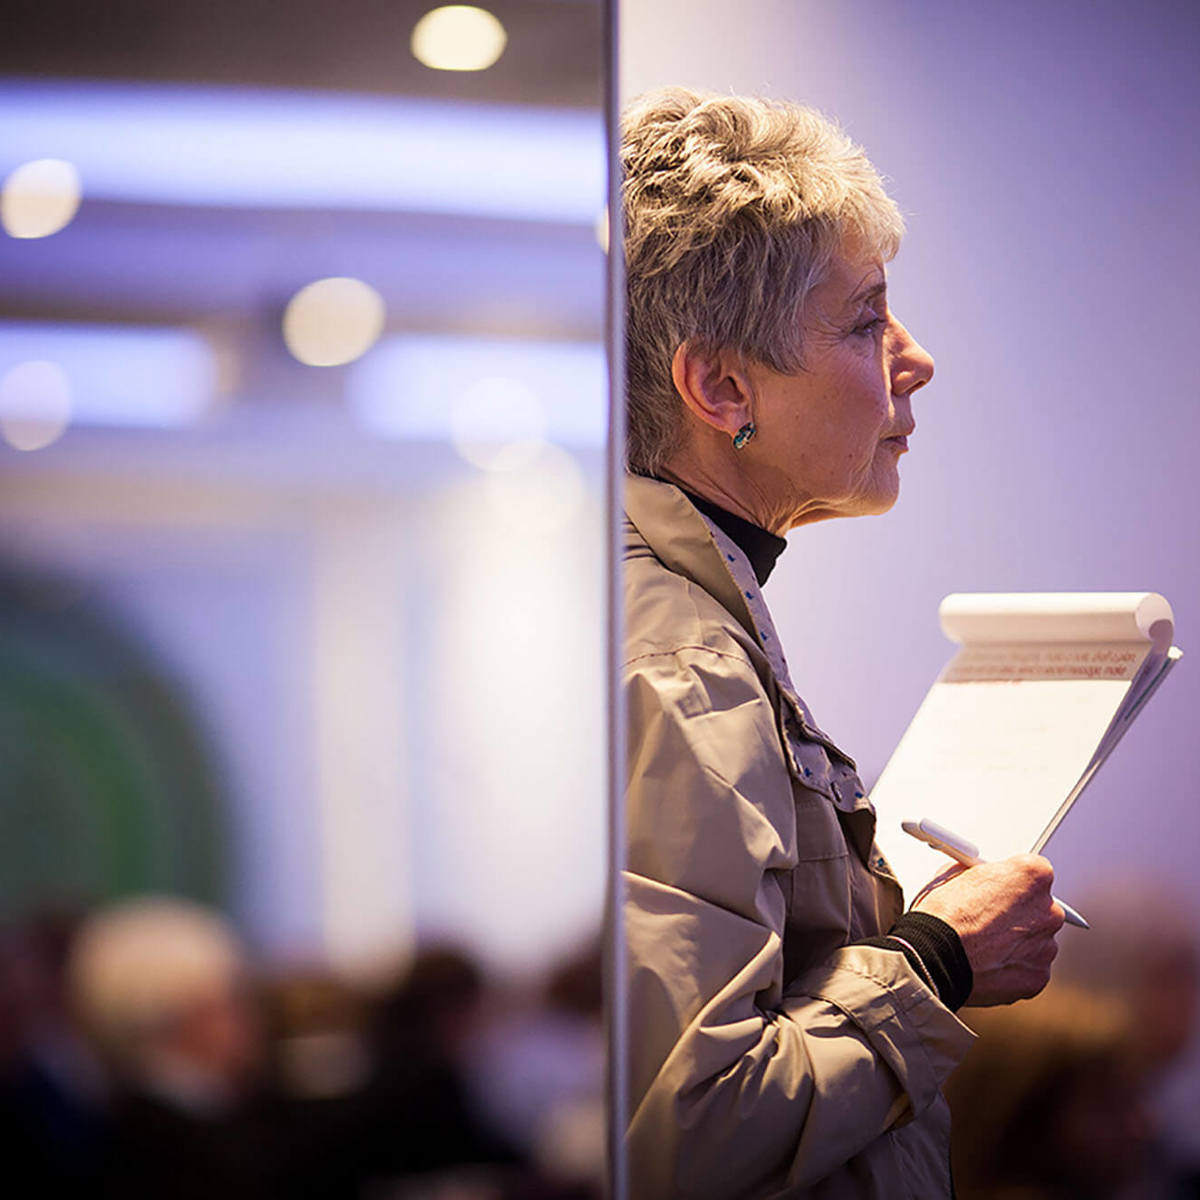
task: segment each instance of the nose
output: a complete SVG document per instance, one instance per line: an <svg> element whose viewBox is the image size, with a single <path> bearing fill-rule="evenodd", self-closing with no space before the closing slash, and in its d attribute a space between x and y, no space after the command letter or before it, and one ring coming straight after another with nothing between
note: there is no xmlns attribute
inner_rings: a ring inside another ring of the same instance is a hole
<svg viewBox="0 0 1200 1200"><path fill-rule="evenodd" d="M933 358L899 321L894 320L894 334L892 364L892 392L898 395L907 395L928 383L933 377L935 364Z"/></svg>

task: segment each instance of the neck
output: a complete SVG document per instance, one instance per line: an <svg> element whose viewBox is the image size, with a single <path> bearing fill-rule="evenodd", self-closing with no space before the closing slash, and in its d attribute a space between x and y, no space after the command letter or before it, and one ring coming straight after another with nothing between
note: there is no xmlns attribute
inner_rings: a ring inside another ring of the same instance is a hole
<svg viewBox="0 0 1200 1200"><path fill-rule="evenodd" d="M778 536L784 536L792 524L780 514L773 514L767 499L736 462L720 461L711 464L684 450L676 455L659 471L659 477L709 501L747 521Z"/></svg>

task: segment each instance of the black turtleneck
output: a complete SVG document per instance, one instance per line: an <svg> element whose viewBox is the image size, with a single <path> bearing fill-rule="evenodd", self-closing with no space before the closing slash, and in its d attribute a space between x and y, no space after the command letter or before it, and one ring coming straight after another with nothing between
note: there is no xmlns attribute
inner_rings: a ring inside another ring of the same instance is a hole
<svg viewBox="0 0 1200 1200"><path fill-rule="evenodd" d="M722 529L747 556L760 587L765 584L780 556L787 546L786 540L686 489L681 489L696 508Z"/></svg>

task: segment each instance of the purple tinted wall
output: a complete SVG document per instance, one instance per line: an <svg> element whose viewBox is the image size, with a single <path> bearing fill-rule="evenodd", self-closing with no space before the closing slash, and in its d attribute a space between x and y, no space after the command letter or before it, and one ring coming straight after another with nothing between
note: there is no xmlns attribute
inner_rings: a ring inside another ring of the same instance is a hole
<svg viewBox="0 0 1200 1200"><path fill-rule="evenodd" d="M815 105L840 119L887 175L911 232L891 271L893 308L938 360L937 377L914 403L919 428L902 468L903 492L897 508L883 519L833 522L796 532L767 592L798 683L824 725L855 754L868 781L877 774L949 650L936 625L936 604L949 591L1157 589L1174 604L1178 643L1190 653L1105 768L1050 849L1064 897L1083 896L1096 881L1127 871L1153 874L1183 891L1200 923L1200 741L1195 733L1200 705L1200 410L1196 379L1196 281L1200 274L1200 10L1190 5L1093 3L967 5L939 0L903 5L872 0L832 5L760 0L733 10L711 1L641 0L622 11L622 83L626 96L665 83L784 96Z"/></svg>

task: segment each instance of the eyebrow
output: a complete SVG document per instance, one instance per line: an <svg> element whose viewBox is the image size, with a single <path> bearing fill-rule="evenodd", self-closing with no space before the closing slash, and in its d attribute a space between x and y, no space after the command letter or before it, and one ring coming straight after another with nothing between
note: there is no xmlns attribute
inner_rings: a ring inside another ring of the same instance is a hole
<svg viewBox="0 0 1200 1200"><path fill-rule="evenodd" d="M873 299L887 291L887 283L886 279L877 282L857 293L850 298L849 303L855 305L867 300Z"/></svg>

